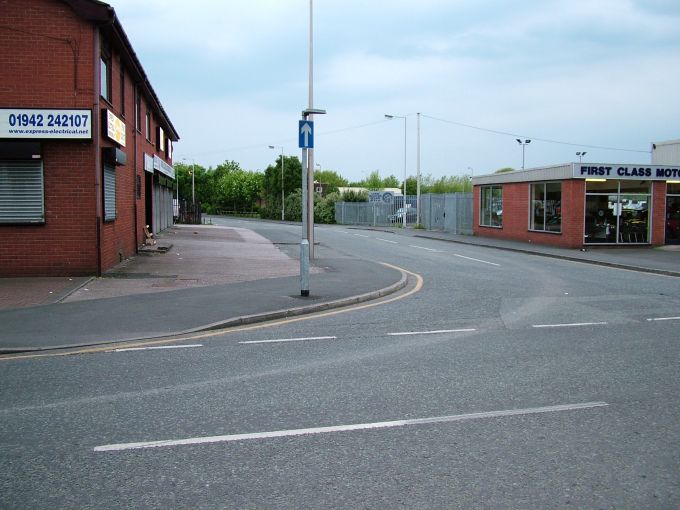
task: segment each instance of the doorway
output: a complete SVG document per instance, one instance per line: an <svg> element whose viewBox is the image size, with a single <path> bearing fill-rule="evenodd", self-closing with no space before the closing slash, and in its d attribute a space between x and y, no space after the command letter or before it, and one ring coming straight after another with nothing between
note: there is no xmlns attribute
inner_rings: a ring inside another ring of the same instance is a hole
<svg viewBox="0 0 680 510"><path fill-rule="evenodd" d="M680 184L668 184L667 190L665 224L665 244L680 245Z"/></svg>

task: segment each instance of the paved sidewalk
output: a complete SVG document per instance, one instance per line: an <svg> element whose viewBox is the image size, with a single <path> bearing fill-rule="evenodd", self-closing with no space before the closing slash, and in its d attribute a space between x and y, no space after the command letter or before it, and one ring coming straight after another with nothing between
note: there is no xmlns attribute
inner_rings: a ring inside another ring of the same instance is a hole
<svg viewBox="0 0 680 510"><path fill-rule="evenodd" d="M152 255L141 254L121 264L101 278L82 281L61 279L61 284L74 292L60 302L0 310L0 353L36 351L157 337L297 315L376 298L404 287L407 279L399 271L376 263L327 253L317 258L311 272L309 297L300 297L299 261L285 254L267 239L247 229L211 226L176 226L159 236L158 246L168 249ZM24 284L24 294L29 295L31 288L44 301L44 279L25 279L17 284L2 278L0 286L3 295L9 296L11 286ZM62 288L59 295L63 298L66 291Z"/></svg>

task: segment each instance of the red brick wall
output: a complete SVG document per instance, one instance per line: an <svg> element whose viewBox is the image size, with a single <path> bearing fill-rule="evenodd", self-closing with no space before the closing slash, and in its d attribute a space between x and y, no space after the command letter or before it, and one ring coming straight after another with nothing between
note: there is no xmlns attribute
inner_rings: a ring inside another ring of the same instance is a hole
<svg viewBox="0 0 680 510"><path fill-rule="evenodd" d="M652 221L651 241L653 245L662 245L665 243L666 205L666 196L667 186L666 182L653 182L653 189L652 206L651 211L653 216Z"/></svg>
<svg viewBox="0 0 680 510"><path fill-rule="evenodd" d="M0 0L0 106L32 108L91 108L96 121L92 142L52 141L42 143L45 191L45 225L0 225L0 276L34 275L41 276L96 274L99 268L103 272L135 253L144 239L145 213L145 177L143 153L165 157L164 152L155 150L157 119L152 115L151 142L146 141L143 121L149 103L143 98L141 113L141 133L135 130L135 80L125 67L115 45L111 44L111 103L99 97L99 59L96 27L78 17L69 6L59 0ZM102 109L109 109L126 124L126 146L119 148L127 154L127 164L116 167L116 200L117 218L113 221L103 222L103 163L99 150L117 145L104 135L101 127ZM123 115L120 69L124 68L125 106ZM141 179L141 196L136 198L136 176ZM103 29L105 35L111 29Z"/></svg>
<svg viewBox="0 0 680 510"><path fill-rule="evenodd" d="M577 248L583 246L584 182L579 180L562 181L562 233L537 232L529 230L529 205L530 183L526 182L518 183L505 183L500 185L503 189L503 224L501 228L479 226L480 187L476 186L474 190L474 218L473 229L474 235L533 243L559 246L567 248Z"/></svg>
<svg viewBox="0 0 680 510"><path fill-rule="evenodd" d="M578 179L562 181L562 234L534 232L529 230L528 210L530 182L500 184L503 188L503 228L484 227L479 225L479 212L480 186L474 188L474 216L473 231L474 235L558 246L566 248L581 248L584 244L585 181ZM653 182L651 245L663 245L665 241L665 226L666 182Z"/></svg>
<svg viewBox="0 0 680 510"><path fill-rule="evenodd" d="M93 108L93 29L79 18L66 4L52 0L1 0L0 8L0 106L44 108ZM0 225L0 276L90 274L97 271L94 160L93 142L51 141L42 143L44 173L45 225Z"/></svg>
<svg viewBox="0 0 680 510"><path fill-rule="evenodd" d="M135 254L137 249L137 214L144 215L144 201L136 201L135 190L135 174L142 171L136 161L135 155L134 128L134 84L126 68L124 81L125 93L121 94L121 84L120 75L122 63L119 54L114 51L111 60L111 103L101 98L100 116L102 109L109 110L125 123L126 129L126 143L124 147L119 147L127 156L125 165L116 166L116 202L117 216L115 220L102 222L101 229L101 249L102 271L106 271L125 259ZM101 147L117 147L116 143L102 136ZM123 96L125 101L125 108L121 107Z"/></svg>

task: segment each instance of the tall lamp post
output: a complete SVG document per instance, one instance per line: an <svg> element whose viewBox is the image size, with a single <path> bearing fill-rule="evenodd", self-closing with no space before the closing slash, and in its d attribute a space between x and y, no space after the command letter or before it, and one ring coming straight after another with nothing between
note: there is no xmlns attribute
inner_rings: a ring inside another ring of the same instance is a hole
<svg viewBox="0 0 680 510"><path fill-rule="evenodd" d="M417 198L416 205L417 209L416 213L417 221L417 225L420 226L421 224L421 188L420 165L420 119L421 113L417 113L417 162L416 169L417 191Z"/></svg>
<svg viewBox="0 0 680 510"><path fill-rule="evenodd" d="M581 151L583 152L576 152L576 154L579 158L579 162L581 163L582 162L582 158L587 152L585 151Z"/></svg>
<svg viewBox="0 0 680 510"><path fill-rule="evenodd" d="M526 168L525 167L525 146L532 142L531 141L530 139L526 139L523 141L519 138L515 140L522 146L522 169Z"/></svg>
<svg viewBox="0 0 680 510"><path fill-rule="evenodd" d="M308 175L306 185L308 189L307 215L308 217L308 235L310 246L310 258L314 259L314 171L315 167L314 162L314 149L313 147L308 150ZM312 121L314 120L314 87L313 58L313 0L309 0L309 43L308 66L308 106L306 111L309 112L307 117Z"/></svg>
<svg viewBox="0 0 680 510"><path fill-rule="evenodd" d="M192 157L191 162L192 160L192 168L191 172L192 180L192 204L196 205L195 204L195 176L194 178L195 172L195 161ZM186 158L183 158L182 161L187 161L188 164L188 162Z"/></svg>
<svg viewBox="0 0 680 510"><path fill-rule="evenodd" d="M400 118L404 120L404 172L403 195L403 223L404 229L406 226L406 190L407 168L407 116L402 116L385 114L385 118L390 119Z"/></svg>
<svg viewBox="0 0 680 510"><path fill-rule="evenodd" d="M281 195L282 201L281 216L281 220L284 221L285 219L285 204L284 181L284 154L283 150L284 150L282 146L278 146L281 151ZM271 149L276 149L277 147L272 145L267 146Z"/></svg>

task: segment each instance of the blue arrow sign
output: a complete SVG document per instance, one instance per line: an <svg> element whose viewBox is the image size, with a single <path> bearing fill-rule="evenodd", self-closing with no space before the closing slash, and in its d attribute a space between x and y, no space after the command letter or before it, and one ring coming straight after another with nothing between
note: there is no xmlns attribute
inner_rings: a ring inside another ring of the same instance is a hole
<svg viewBox="0 0 680 510"><path fill-rule="evenodd" d="M314 125L313 121L307 121L299 120L299 148L314 148Z"/></svg>

